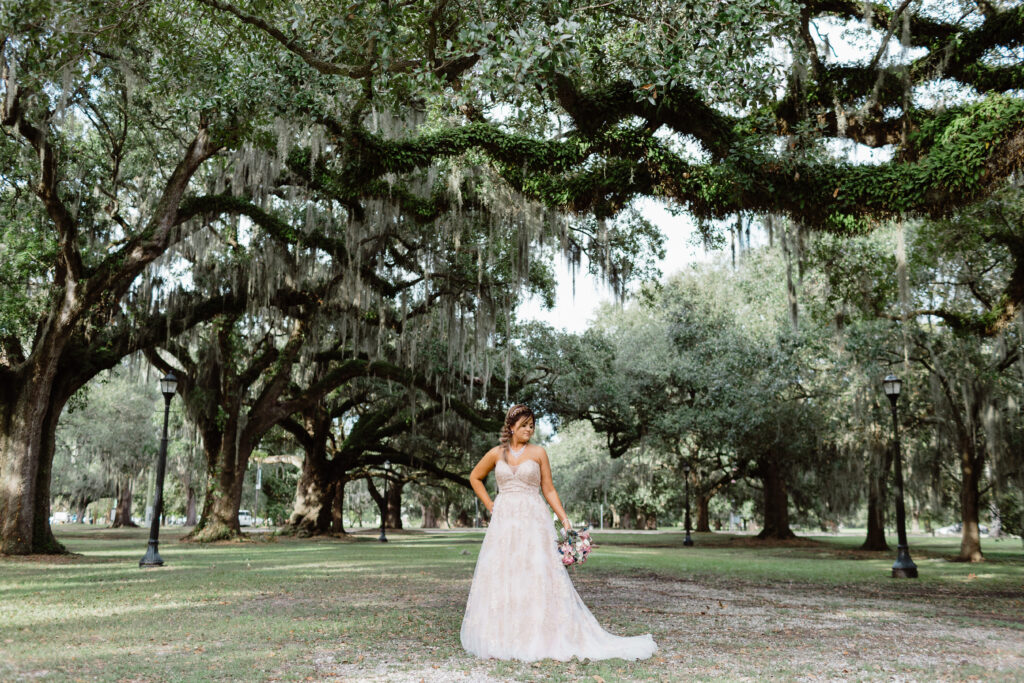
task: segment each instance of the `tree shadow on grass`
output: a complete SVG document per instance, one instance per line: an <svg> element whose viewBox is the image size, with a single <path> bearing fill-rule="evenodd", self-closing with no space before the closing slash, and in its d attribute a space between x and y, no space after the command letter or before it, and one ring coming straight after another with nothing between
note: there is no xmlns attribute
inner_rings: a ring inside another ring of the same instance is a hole
<svg viewBox="0 0 1024 683"><path fill-rule="evenodd" d="M52 566L54 568L79 565L121 563L125 558L91 553L70 552L62 554L8 555L0 554L0 567L7 566L33 565L43 568ZM139 551L139 559L145 554L145 547Z"/></svg>

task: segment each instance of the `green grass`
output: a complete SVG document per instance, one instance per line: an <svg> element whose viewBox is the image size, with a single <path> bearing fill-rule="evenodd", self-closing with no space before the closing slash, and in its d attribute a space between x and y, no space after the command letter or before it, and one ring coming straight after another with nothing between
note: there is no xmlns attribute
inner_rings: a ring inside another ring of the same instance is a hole
<svg viewBox="0 0 1024 683"><path fill-rule="evenodd" d="M696 535L697 546L684 548L681 533L594 533L600 548L573 576L581 594L603 625L620 634L653 633L661 648L652 660L522 664L475 659L461 649L458 632L482 532L389 533L390 544L378 544L372 532L345 539L281 539L202 546L179 543L180 531L162 531L164 568L140 570L136 564L145 551L147 532L61 527L56 531L75 556L0 559L0 680L204 681L209 680L753 680L819 677L848 680L967 680L1024 680L1024 556L1019 539L984 544L988 562L972 565L946 561L958 548L958 539L911 538L911 552L922 573L916 582L888 578L894 553L856 552L859 536L809 538L766 548L743 536Z"/></svg>

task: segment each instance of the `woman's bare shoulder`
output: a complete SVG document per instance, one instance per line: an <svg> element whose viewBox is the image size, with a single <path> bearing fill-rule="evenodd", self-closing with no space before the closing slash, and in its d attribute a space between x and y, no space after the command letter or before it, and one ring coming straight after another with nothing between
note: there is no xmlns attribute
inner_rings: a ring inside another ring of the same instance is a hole
<svg viewBox="0 0 1024 683"><path fill-rule="evenodd" d="M547 460L548 456L545 448L541 446L534 444L530 444L528 452L532 458L541 461Z"/></svg>
<svg viewBox="0 0 1024 683"><path fill-rule="evenodd" d="M496 446L485 453L480 459L474 469L474 472L484 476L494 468L500 458L500 446Z"/></svg>

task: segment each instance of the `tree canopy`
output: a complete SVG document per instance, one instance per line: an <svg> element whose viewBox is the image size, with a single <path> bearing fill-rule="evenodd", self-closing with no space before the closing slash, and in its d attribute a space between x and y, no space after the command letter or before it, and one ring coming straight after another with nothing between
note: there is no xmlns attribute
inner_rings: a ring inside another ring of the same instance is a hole
<svg viewBox="0 0 1024 683"><path fill-rule="evenodd" d="M448 377L443 405L486 397L482 411L495 410L493 377L514 383L513 312L524 291L551 298L551 260L558 252L601 273L619 293L652 274L651 257L662 253L662 235L637 211L637 198L655 197L696 218L708 240L730 223L784 214L798 244L804 231L825 231L849 241L897 218L942 220L949 244L975 239L1007 251L1006 276L974 303L929 308L960 328L998 337L1024 302L1020 231L998 227L985 202L1017 184L1024 151L1021 59L1024 7L1020 2L949 3L757 2L493 2L354 2L342 7L301 0L201 0L115 4L94 0L30 0L0 8L0 200L0 476L12 483L0 493L0 548L7 553L58 549L47 522L56 424L66 402L97 373L158 345L182 359L198 352L211 327L247 321L254 336L235 350L302 363L327 349L287 342L282 329L306 329L331 341L336 364L385 358L422 388ZM283 387L292 369L251 385L250 408L267 386ZM441 336L449 342L439 357L417 353L426 339Z"/></svg>

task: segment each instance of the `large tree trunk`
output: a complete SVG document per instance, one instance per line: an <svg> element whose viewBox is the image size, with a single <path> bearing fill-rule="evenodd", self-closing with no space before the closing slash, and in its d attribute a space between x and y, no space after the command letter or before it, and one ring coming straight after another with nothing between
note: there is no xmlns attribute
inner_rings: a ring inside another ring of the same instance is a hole
<svg viewBox="0 0 1024 683"><path fill-rule="evenodd" d="M238 518L245 473L253 446L247 435L241 433L237 415L228 418L223 432L204 431L203 436L208 468L207 487L202 514L198 524L183 540L201 542L244 538Z"/></svg>
<svg viewBox="0 0 1024 683"><path fill-rule="evenodd" d="M867 551L885 551L889 550L885 535L885 514L887 507L887 476L891 468L892 452L890 448L874 449L868 483L867 522L867 532L865 540L859 549Z"/></svg>
<svg viewBox="0 0 1024 683"><path fill-rule="evenodd" d="M387 515L386 528L401 530L403 528L401 515L402 493L405 483L404 481L390 481L388 486L387 495Z"/></svg>
<svg viewBox="0 0 1024 683"><path fill-rule="evenodd" d="M49 525L51 490L52 466L55 449L57 425L64 406L77 389L84 384L83 380L67 376L59 380L50 396L49 407L45 415L42 428L41 448L36 477L33 523L33 553L66 553L66 549L55 539Z"/></svg>
<svg viewBox="0 0 1024 683"><path fill-rule="evenodd" d="M759 465L764 492L763 507L763 516L764 524L762 530L756 537L762 539L785 539L796 538L789 526L788 501L788 492L783 472L776 457L772 455L764 459Z"/></svg>
<svg viewBox="0 0 1024 683"><path fill-rule="evenodd" d="M979 485L982 473L982 458L977 453L971 435L963 435L960 442L961 488L960 493L962 532L961 547L958 559L963 561L976 562L984 560L981 547L979 523L980 505Z"/></svg>
<svg viewBox="0 0 1024 683"><path fill-rule="evenodd" d="M437 509L433 504L429 505L421 503L422 521L421 528L426 528L435 529L439 527L438 513Z"/></svg>
<svg viewBox="0 0 1024 683"><path fill-rule="evenodd" d="M885 535L885 511L884 492L880 491L876 483L877 477L872 477L873 481L869 483L869 489L867 511L867 531L865 539L859 549L867 551L885 551L889 550Z"/></svg>
<svg viewBox="0 0 1024 683"><path fill-rule="evenodd" d="M118 496L114 519L112 525L113 528L129 527L138 527L132 520L132 481L130 476L123 474L118 483Z"/></svg>
<svg viewBox="0 0 1024 683"><path fill-rule="evenodd" d="M236 497L231 494L233 484L226 475L214 477L216 473L211 470L211 482L207 487L204 504L199 521L193 530L182 540L200 542L244 538L238 520L238 512L240 505L240 496ZM218 490L218 485L226 486L224 490Z"/></svg>
<svg viewBox="0 0 1024 683"><path fill-rule="evenodd" d="M302 464L302 470L297 484L293 510L288 522L290 529L302 536L306 536L329 533L332 525L332 508L336 498L336 484L332 482L329 464L326 459L324 443L306 452L306 456Z"/></svg>
<svg viewBox="0 0 1024 683"><path fill-rule="evenodd" d="M63 343L44 354L23 373L1 383L5 385L0 390L0 480L3 484L0 488L0 554L62 553L67 551L55 539L49 526L51 473L57 422L67 399L77 387L69 377L62 382L54 380Z"/></svg>
<svg viewBox="0 0 1024 683"><path fill-rule="evenodd" d="M344 493L347 476L342 465L345 461L342 453L334 452L334 460L328 460L328 447L334 418L321 401L303 409L301 422L285 421L284 428L295 436L303 447L304 460L291 462L302 470L297 484L292 513L287 523L290 530L301 536L335 533L344 534Z"/></svg>
<svg viewBox="0 0 1024 683"><path fill-rule="evenodd" d="M698 495L697 500L698 504L697 509L697 519L695 531L698 532L711 533L709 518L709 504L713 494L710 494Z"/></svg>

